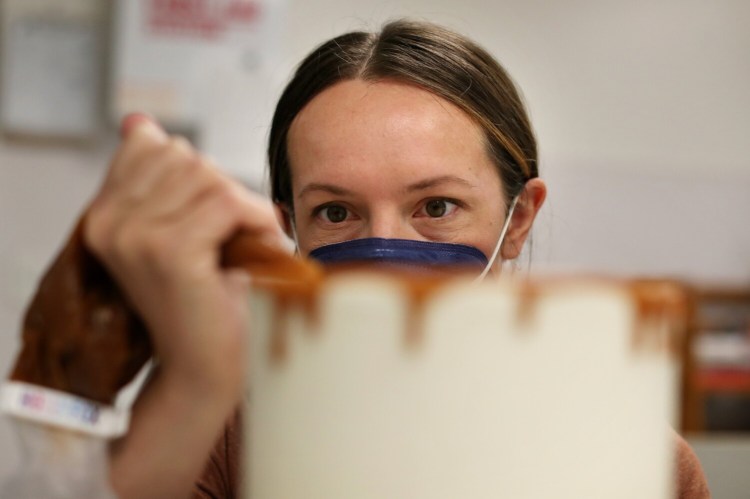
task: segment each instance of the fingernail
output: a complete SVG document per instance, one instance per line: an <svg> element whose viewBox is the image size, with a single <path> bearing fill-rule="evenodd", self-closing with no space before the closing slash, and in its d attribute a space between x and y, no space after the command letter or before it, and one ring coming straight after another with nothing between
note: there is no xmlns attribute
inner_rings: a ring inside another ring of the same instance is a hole
<svg viewBox="0 0 750 499"><path fill-rule="evenodd" d="M125 138L137 128L142 127L149 127L161 134L164 135L164 131L159 125L153 117L145 113L136 112L128 114L122 119L120 129L120 134L122 138Z"/></svg>

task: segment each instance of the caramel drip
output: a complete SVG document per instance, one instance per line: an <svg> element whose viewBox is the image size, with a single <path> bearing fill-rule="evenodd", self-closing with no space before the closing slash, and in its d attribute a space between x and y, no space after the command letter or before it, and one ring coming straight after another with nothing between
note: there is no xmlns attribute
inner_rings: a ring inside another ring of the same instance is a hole
<svg viewBox="0 0 750 499"><path fill-rule="evenodd" d="M644 351L667 352L674 356L682 356L685 332L691 308L689 294L685 286L671 280L625 280L601 277L579 277L571 278L559 277L525 282L520 286L517 316L517 322L522 329L532 320L537 302L542 294L565 289L573 284L579 286L588 284L602 286L623 288L630 296L635 308L635 317L631 334L631 344L634 351Z"/></svg>
<svg viewBox="0 0 750 499"><path fill-rule="evenodd" d="M287 312L291 309L291 300L286 300L282 297L278 302L274 304L272 319L273 320L269 346L269 355L272 361L276 363L280 363L287 359L288 351L287 345L288 343L287 337L288 331L286 320L288 316Z"/></svg>
<svg viewBox="0 0 750 499"><path fill-rule="evenodd" d="M636 318L632 335L633 349L638 350L645 349L659 352L666 351L675 356L681 355L683 348L683 343L689 315L691 308L689 295L685 288L674 281L656 280L639 280L631 283L630 289L636 308Z"/></svg>
<svg viewBox="0 0 750 499"><path fill-rule="evenodd" d="M287 357L287 320L290 313L296 307L301 308L308 321L317 324L318 310L317 300L324 276L322 268L313 261L296 258L250 235L240 234L228 243L223 249L222 261L224 266L242 268L250 274L253 285L270 293L273 297L274 305L269 355L273 362L281 362ZM309 331L317 329L310 326Z"/></svg>
<svg viewBox="0 0 750 499"><path fill-rule="evenodd" d="M452 276L449 277L426 274L418 274L412 275L410 279L404 279L404 274L400 274L400 281L406 289L409 302L409 308L410 312L407 317L406 332L404 339L405 346L409 349L416 349L424 341L425 333L424 328L425 322L424 317L426 304L431 297L451 280Z"/></svg>
<svg viewBox="0 0 750 499"><path fill-rule="evenodd" d="M281 362L287 359L288 327L289 316L293 311L301 309L302 314L308 325L306 330L313 334L318 330L319 321L318 290L323 281L313 281L301 284L297 282L297 286L290 284L284 285L274 284L274 292L275 300L272 320L273 320L270 345L270 357L273 362ZM263 287L267 285L260 281L256 286Z"/></svg>
<svg viewBox="0 0 750 499"><path fill-rule="evenodd" d="M424 338L423 323L425 306L431 296L459 276L467 274L465 270L451 270L441 274L386 267L375 268L367 265L342 265L323 270L314 262L294 258L288 255L278 254L279 261L290 260L285 265L274 264L285 273L280 276L269 277L271 272L264 273L264 278L254 280L255 286L271 293L274 303L273 321L269 353L273 362L281 362L286 358L288 337L287 319L292 310L301 308L309 325L316 325L319 321L318 297L324 282L328 277L355 272L364 275L388 276L396 280L406 291L410 313L407 320L404 343L407 348L416 348ZM301 269L296 273L287 272L289 268ZM316 327L308 327L309 332L317 331Z"/></svg>
<svg viewBox="0 0 750 499"><path fill-rule="evenodd" d="M536 312L537 306L541 292L540 284L529 281L524 281L520 286L517 310L515 318L517 327L522 330L527 329L530 327Z"/></svg>

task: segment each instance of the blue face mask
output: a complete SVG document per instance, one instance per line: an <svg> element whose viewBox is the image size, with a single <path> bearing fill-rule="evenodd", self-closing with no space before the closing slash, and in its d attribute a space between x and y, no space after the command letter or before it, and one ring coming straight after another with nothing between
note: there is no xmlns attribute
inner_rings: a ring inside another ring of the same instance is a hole
<svg viewBox="0 0 750 499"><path fill-rule="evenodd" d="M476 268L479 272L488 265L488 258L478 249L469 245L413 240L374 238L364 238L332 244L320 247L310 252L310 257L324 264L365 263L372 263L411 267L432 269L436 267L453 267Z"/></svg>
<svg viewBox="0 0 750 499"><path fill-rule="evenodd" d="M430 269L453 267L476 268L479 273L477 281L483 280L492 268L498 256L507 232L518 200L517 195L513 200L502 228L501 233L492 254L489 258L476 247L460 244L398 239L370 238L357 239L328 245L317 248L309 253L310 257L324 264L353 263L374 263ZM295 243L299 248L295 227L291 225Z"/></svg>

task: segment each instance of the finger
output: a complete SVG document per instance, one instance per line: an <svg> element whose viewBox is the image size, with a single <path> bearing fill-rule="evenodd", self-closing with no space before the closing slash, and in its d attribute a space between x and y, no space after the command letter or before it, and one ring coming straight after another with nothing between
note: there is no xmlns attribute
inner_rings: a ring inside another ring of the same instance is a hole
<svg viewBox="0 0 750 499"><path fill-rule="evenodd" d="M152 151L151 155L133 164L122 178L103 187L87 210L86 224L84 228L86 239L94 250L97 241L102 242L126 220L134 216L135 212L143 212L136 207L145 202L148 206L148 200L153 198L157 202L170 199L170 191L159 192L159 187L165 177L170 177L175 171L182 184L190 182L190 175L182 175L186 178L180 178L179 172L189 172L199 168L200 158L185 139L175 138L170 140L169 144L158 151Z"/></svg>
<svg viewBox="0 0 750 499"><path fill-rule="evenodd" d="M206 265L217 268L220 257L220 251L225 242L240 230L249 233L270 244L280 245L284 235L276 221L270 201L246 190L243 186L214 170L206 169L202 181L189 182L185 190L151 197L122 214L116 222L109 220L109 232L112 236L100 235L104 248L102 252L115 262L122 262L126 268L140 264L155 269L161 269L170 275L190 278L194 269L206 270Z"/></svg>
<svg viewBox="0 0 750 499"><path fill-rule="evenodd" d="M130 165L125 173L110 190L108 194L111 198L111 202L122 205L122 209L127 209L147 198L160 195L159 187L166 178L177 175L184 175L198 168L201 161L200 156L184 137L172 137L161 147Z"/></svg>
<svg viewBox="0 0 750 499"><path fill-rule="evenodd" d="M128 113L121 121L120 128L120 136L123 140L127 137L134 127L138 126L139 123L146 121L150 121L156 124L156 120L149 115L145 113L139 112Z"/></svg>
<svg viewBox="0 0 750 499"><path fill-rule="evenodd" d="M168 222L172 219L179 219L191 210L195 201L205 192L217 187L220 183L218 170L207 166L200 156L184 141L175 140L171 147L142 162L146 165L134 166L130 174L106 192L100 194L88 210L84 227L84 235L88 246L96 252L105 253L111 242L126 226L128 231L132 230L140 234L139 227Z"/></svg>
<svg viewBox="0 0 750 499"><path fill-rule="evenodd" d="M220 172L206 163L204 159L197 155L195 161L179 165L161 177L153 187L153 195L143 200L138 208L139 214L151 220L158 221L167 221L179 219L182 213L187 213L194 204L198 200L207 192L216 188L222 182Z"/></svg>
<svg viewBox="0 0 750 499"><path fill-rule="evenodd" d="M242 231L275 241L283 239L283 233L275 218L272 205L269 201L248 191L242 186L234 181L225 177L220 177L220 184L203 194L200 199L194 202L191 210L186 210L185 215L175 222L172 230L186 240L192 240L197 251L211 250L212 254L216 257L222 244L237 232Z"/></svg>
<svg viewBox="0 0 750 499"><path fill-rule="evenodd" d="M122 129L123 137L121 144L115 154L104 182L103 190L110 189L127 176L129 171L134 165L138 165L143 158L147 157L169 142L169 137L163 129L154 121L140 114L134 117L126 117L127 123L123 123Z"/></svg>

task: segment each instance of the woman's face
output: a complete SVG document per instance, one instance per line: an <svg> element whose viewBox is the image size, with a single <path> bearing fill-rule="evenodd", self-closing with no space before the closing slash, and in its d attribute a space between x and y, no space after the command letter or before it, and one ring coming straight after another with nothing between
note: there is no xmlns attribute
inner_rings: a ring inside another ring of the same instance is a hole
<svg viewBox="0 0 750 499"><path fill-rule="evenodd" d="M305 254L323 245L366 237L395 238L460 243L475 246L488 256L492 253L506 216L505 201L500 178L486 151L481 129L460 109L440 97L414 86L392 81L369 82L350 80L336 84L315 97L296 117L291 127L288 139L295 221L300 254Z"/></svg>

